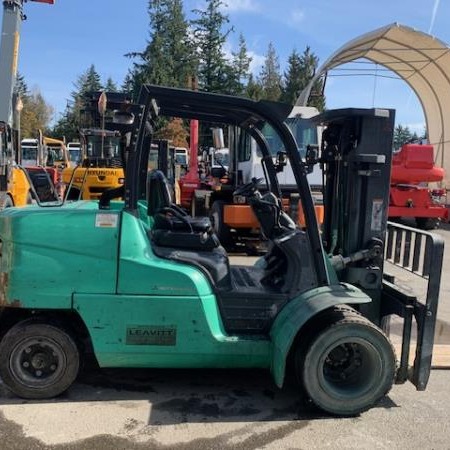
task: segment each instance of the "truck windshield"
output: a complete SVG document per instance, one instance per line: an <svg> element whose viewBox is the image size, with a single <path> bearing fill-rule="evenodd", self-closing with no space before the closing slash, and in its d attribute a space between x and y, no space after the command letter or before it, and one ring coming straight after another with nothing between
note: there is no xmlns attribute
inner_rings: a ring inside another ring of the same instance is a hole
<svg viewBox="0 0 450 450"><path fill-rule="evenodd" d="M175 163L183 165L186 165L187 163L187 158L186 154L182 153L176 153L175 156Z"/></svg>
<svg viewBox="0 0 450 450"><path fill-rule="evenodd" d="M22 145L21 147L22 153L22 160L32 161L37 161L37 146L26 146Z"/></svg>
<svg viewBox="0 0 450 450"><path fill-rule="evenodd" d="M48 149L51 153L54 160L57 161L64 161L65 157L63 148L60 146L50 146L49 144Z"/></svg>
<svg viewBox="0 0 450 450"><path fill-rule="evenodd" d="M86 136L87 142L87 156L97 158L111 158L120 157L120 146L119 148L120 141L119 137L107 136L103 138L103 137L99 135L91 136Z"/></svg>
<svg viewBox="0 0 450 450"><path fill-rule="evenodd" d="M70 161L77 163L79 163L81 159L81 150L78 148L74 148L70 149L69 147L69 153Z"/></svg>
<svg viewBox="0 0 450 450"><path fill-rule="evenodd" d="M302 157L305 157L306 151L308 145L317 145L318 139L317 127L309 119L295 118L288 118L285 122L290 129L296 141L300 153ZM262 131L269 145L270 152L274 157L280 151L285 151L284 147L280 138L276 132L271 126L266 124ZM258 155L261 155L259 148L258 149Z"/></svg>

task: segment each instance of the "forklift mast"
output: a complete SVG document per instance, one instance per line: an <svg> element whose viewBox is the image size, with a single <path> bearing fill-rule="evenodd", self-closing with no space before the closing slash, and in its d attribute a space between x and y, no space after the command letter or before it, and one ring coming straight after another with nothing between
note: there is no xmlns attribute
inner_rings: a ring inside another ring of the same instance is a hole
<svg viewBox="0 0 450 450"><path fill-rule="evenodd" d="M338 268L341 262L340 280L357 285L373 299L369 307L374 310L366 313L375 321L380 317L380 297L383 269L383 250L386 232L389 197L389 184L391 168L392 141L395 111L386 109L350 109L331 110L318 116L316 120L327 127L323 132L322 155L322 162L325 172L324 204L325 208L324 227L324 247Z"/></svg>

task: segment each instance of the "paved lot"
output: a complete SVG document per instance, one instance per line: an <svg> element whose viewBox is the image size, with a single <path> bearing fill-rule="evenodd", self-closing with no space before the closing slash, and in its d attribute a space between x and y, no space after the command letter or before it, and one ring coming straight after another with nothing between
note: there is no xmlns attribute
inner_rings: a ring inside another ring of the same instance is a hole
<svg viewBox="0 0 450 450"><path fill-rule="evenodd" d="M346 419L335 419L324 415L298 399L298 394L293 385L279 392L274 386L269 375L263 372L211 371L112 371L99 375L91 375L78 383L62 398L48 402L23 402L0 390L0 448L5 449L96 449L193 449L323 449L450 449L450 422L448 418L450 410L450 371L434 371L427 392L416 392L411 385L395 386L389 395L376 407L358 417Z"/></svg>
<svg viewBox="0 0 450 450"><path fill-rule="evenodd" d="M281 391L275 387L268 373L257 371L218 371L114 370L104 371L93 370L84 372L78 382L63 396L55 400L43 402L30 402L15 398L0 384L0 448L11 449L171 449L301 449L329 448L338 449L429 449L450 449L450 370L433 370L429 386L426 392L416 392L410 384L395 386L390 393L377 407L355 418L337 419L324 415L300 398L295 385L291 384ZM443 275L437 339L440 344L450 344L450 277ZM447 242L443 274L450 273L450 228L438 230Z"/></svg>

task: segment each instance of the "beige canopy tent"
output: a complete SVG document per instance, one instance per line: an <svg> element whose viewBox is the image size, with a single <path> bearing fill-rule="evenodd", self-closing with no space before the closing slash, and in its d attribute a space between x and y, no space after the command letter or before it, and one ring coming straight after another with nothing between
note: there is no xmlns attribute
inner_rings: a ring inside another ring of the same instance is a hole
<svg viewBox="0 0 450 450"><path fill-rule="evenodd" d="M301 93L297 101L296 105L306 105L315 81L337 66L363 58L388 68L406 82L415 92L423 107L429 140L434 145L436 163L444 168L446 172L446 181L450 181L450 47L434 37L406 26L395 23L370 32L350 41L334 53L318 70L314 78Z"/></svg>

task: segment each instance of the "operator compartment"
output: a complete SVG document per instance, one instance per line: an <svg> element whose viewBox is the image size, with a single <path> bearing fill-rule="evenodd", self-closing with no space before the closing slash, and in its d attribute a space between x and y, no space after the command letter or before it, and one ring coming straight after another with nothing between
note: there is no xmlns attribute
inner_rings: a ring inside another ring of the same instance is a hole
<svg viewBox="0 0 450 450"><path fill-rule="evenodd" d="M207 277L217 297L220 311L225 328L229 333L267 333L274 319L289 299L316 285L316 278L307 258L299 256L310 254L305 232L297 229L289 217L284 215L276 198L269 194L261 196L258 191L256 182L240 190L240 195L249 195L253 210L267 236L272 238L269 251L257 266L230 266L228 255L213 232L209 218L205 217L193 218L172 202L170 188L166 178L161 171L152 171L148 177L148 214L153 217L153 225L149 233L154 252L159 257L195 266Z"/></svg>
<svg viewBox="0 0 450 450"><path fill-rule="evenodd" d="M220 167L231 177L238 175L238 152L244 141L240 136L247 136L255 140L260 149L264 178L238 183L231 190L224 186L222 192L216 191L210 203L210 217L192 217L172 201L171 190L163 173L156 171L146 175L146 197L150 227L148 235L154 252L158 257L197 267L209 282L216 298L222 322L228 334L243 334L268 335L273 322L284 305L307 291L327 282L325 263L321 256L322 248L316 226L306 231L299 230L293 221L283 210L277 173L279 166L262 131L266 123L274 125L273 133L278 134L285 143L286 150L300 158L295 140L283 123L292 108L288 105L279 105L274 109L263 103L252 103L250 109L246 101L223 97L213 96L207 101L197 101L196 95L188 91L161 89L152 85L150 94L153 98L152 109L154 116L176 117L200 120L208 124L228 125L228 145L230 157L227 166ZM226 195L243 198L250 207L258 223L260 231L267 243L267 254L253 266L231 265L227 254L217 233L218 224L211 204L223 204ZM142 137L147 149L151 147L156 121L147 126L148 133ZM311 201L305 175L300 194L302 201ZM310 211L312 206L306 203L305 210ZM300 160L292 163L300 165ZM310 213L308 220L313 220Z"/></svg>

